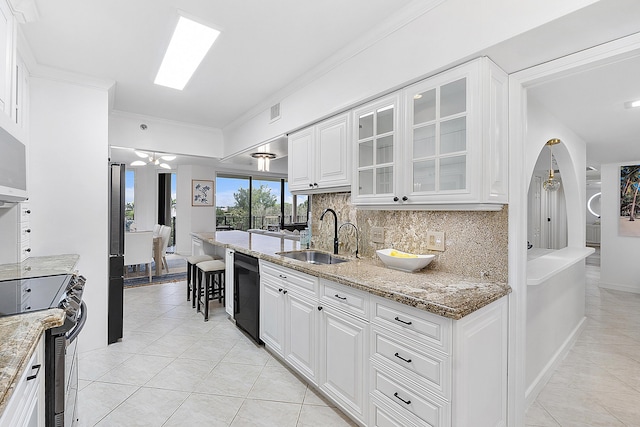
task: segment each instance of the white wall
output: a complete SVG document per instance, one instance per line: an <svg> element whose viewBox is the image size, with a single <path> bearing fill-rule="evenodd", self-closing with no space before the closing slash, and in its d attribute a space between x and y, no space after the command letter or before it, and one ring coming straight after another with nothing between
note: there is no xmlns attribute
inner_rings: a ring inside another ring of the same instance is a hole
<svg viewBox="0 0 640 427"><path fill-rule="evenodd" d="M32 212L30 223L32 231L31 244L34 256L71 253L80 254L79 270L87 279L83 297L88 307L88 319L79 341L81 351L106 346L107 318L108 250L108 89L76 85L32 76L30 92L30 204Z"/></svg>
<svg viewBox="0 0 640 427"><path fill-rule="evenodd" d="M157 223L158 175L156 168L149 166L143 167L131 167L135 171L134 200L135 215L134 220L137 231L153 230L154 225Z"/></svg>
<svg viewBox="0 0 640 427"><path fill-rule="evenodd" d="M619 236L618 227L620 215L619 203L620 183L619 185L620 166L640 164L640 160L632 160L623 163L601 165L601 186L602 194L601 203L602 207L601 220L601 266L600 287L615 289L636 293L640 293L640 264L637 257L640 252L640 237Z"/></svg>
<svg viewBox="0 0 640 427"><path fill-rule="evenodd" d="M198 206L196 207L191 206L192 179L199 180L209 180L214 181L214 195L215 193L215 182L216 172L214 168L192 165L180 165L178 168L177 183L177 193L178 195L176 207L177 212L176 217L177 243L176 248L176 252L180 254L191 255L191 232L215 231L215 206L209 207Z"/></svg>
<svg viewBox="0 0 640 427"><path fill-rule="evenodd" d="M550 0L523 0L516 2L506 2L502 0L487 0L480 2L465 0L447 0L428 12L417 10L408 24L398 28L384 28L387 32L369 40L360 40L360 51L329 65L305 82L297 82L285 91L288 95L273 101L281 103L281 119L270 124L268 106L251 116L225 127L225 155L229 155L293 130L366 100L413 80L432 74L466 58L470 59L486 48L595 2L595 0L569 0L561 2Z"/></svg>
<svg viewBox="0 0 640 427"><path fill-rule="evenodd" d="M148 116L138 115L114 111L109 116L109 145L178 154L191 155L219 158L223 157L223 139L222 130L215 128L210 128L165 120ZM148 126L146 130L139 129L142 122Z"/></svg>
<svg viewBox="0 0 640 427"><path fill-rule="evenodd" d="M556 355L570 345L573 334L583 321L585 317L585 291L584 260L559 273L540 285L527 287L527 321L526 344L526 392L528 400L534 399L539 386L544 385L544 376L549 374L549 364L555 362Z"/></svg>

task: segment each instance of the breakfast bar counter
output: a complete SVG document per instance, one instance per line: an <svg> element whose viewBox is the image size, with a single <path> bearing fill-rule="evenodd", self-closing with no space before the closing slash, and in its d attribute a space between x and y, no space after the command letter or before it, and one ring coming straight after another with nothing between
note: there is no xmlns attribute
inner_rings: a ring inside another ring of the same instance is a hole
<svg viewBox="0 0 640 427"><path fill-rule="evenodd" d="M512 290L508 284L487 279L472 278L426 269L414 273L410 273L389 269L378 259L364 259L346 258L349 262L334 264L313 264L284 257L279 253L300 250L300 242L282 238L239 231L219 231L217 232L193 232L193 236L211 245L224 247L302 272L361 290L445 317L457 320L509 294Z"/></svg>

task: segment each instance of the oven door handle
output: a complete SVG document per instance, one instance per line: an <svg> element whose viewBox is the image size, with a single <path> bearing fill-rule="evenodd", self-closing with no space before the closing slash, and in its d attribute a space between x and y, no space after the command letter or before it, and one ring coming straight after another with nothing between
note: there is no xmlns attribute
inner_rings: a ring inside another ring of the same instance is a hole
<svg viewBox="0 0 640 427"><path fill-rule="evenodd" d="M84 326L86 322L87 314L87 309L86 305L84 301L82 301L80 309L80 314L73 329L70 330L67 336L67 340L69 344L73 342L77 337L80 333Z"/></svg>

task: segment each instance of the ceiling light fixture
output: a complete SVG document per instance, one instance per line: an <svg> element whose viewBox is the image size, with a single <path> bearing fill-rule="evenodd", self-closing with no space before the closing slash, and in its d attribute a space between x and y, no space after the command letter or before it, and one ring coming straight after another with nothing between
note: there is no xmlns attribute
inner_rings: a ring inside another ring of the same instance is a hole
<svg viewBox="0 0 640 427"><path fill-rule="evenodd" d="M184 88L221 32L181 16L180 16L175 30L168 47L154 82L156 84L180 90Z"/></svg>
<svg viewBox="0 0 640 427"><path fill-rule="evenodd" d="M560 143L562 140L555 138L549 140L545 145L549 146L550 154L550 166L548 178L544 181L543 186L545 191L553 192L558 190L560 186L560 181L554 178L553 161L552 146Z"/></svg>
<svg viewBox="0 0 640 427"><path fill-rule="evenodd" d="M171 169L171 166L163 162L161 164L161 160L168 161L174 160L178 156L172 155L167 155L159 153L154 152L150 154L140 151L134 150L135 154L140 157L145 159L145 161L141 160L137 160L130 163L130 166L144 166L154 164L152 165L158 166L165 169Z"/></svg>
<svg viewBox="0 0 640 427"><path fill-rule="evenodd" d="M258 171L264 171L268 172L270 167L270 160L275 159L276 155L272 153L264 152L254 152L256 153L251 153L251 157L258 159Z"/></svg>

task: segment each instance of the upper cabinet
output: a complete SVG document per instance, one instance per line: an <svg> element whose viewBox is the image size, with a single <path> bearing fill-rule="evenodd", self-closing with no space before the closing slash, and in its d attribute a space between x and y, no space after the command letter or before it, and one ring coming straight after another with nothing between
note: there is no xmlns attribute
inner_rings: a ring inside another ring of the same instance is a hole
<svg viewBox="0 0 640 427"><path fill-rule="evenodd" d="M323 193L341 191L348 191L351 187L349 131L349 113L344 113L289 135L288 142L288 170L289 190L293 193Z"/></svg>
<svg viewBox="0 0 640 427"><path fill-rule="evenodd" d="M508 149L507 144L507 75L487 58L480 58L410 86L399 92L354 110L353 119L357 125L354 131L354 168L357 172L352 187L352 199L356 205L388 208L466 210L498 210L507 200Z"/></svg>
<svg viewBox="0 0 640 427"><path fill-rule="evenodd" d="M10 7L6 0L0 0L0 110L4 111L7 115L11 115L11 105L12 81L15 52L15 21Z"/></svg>

